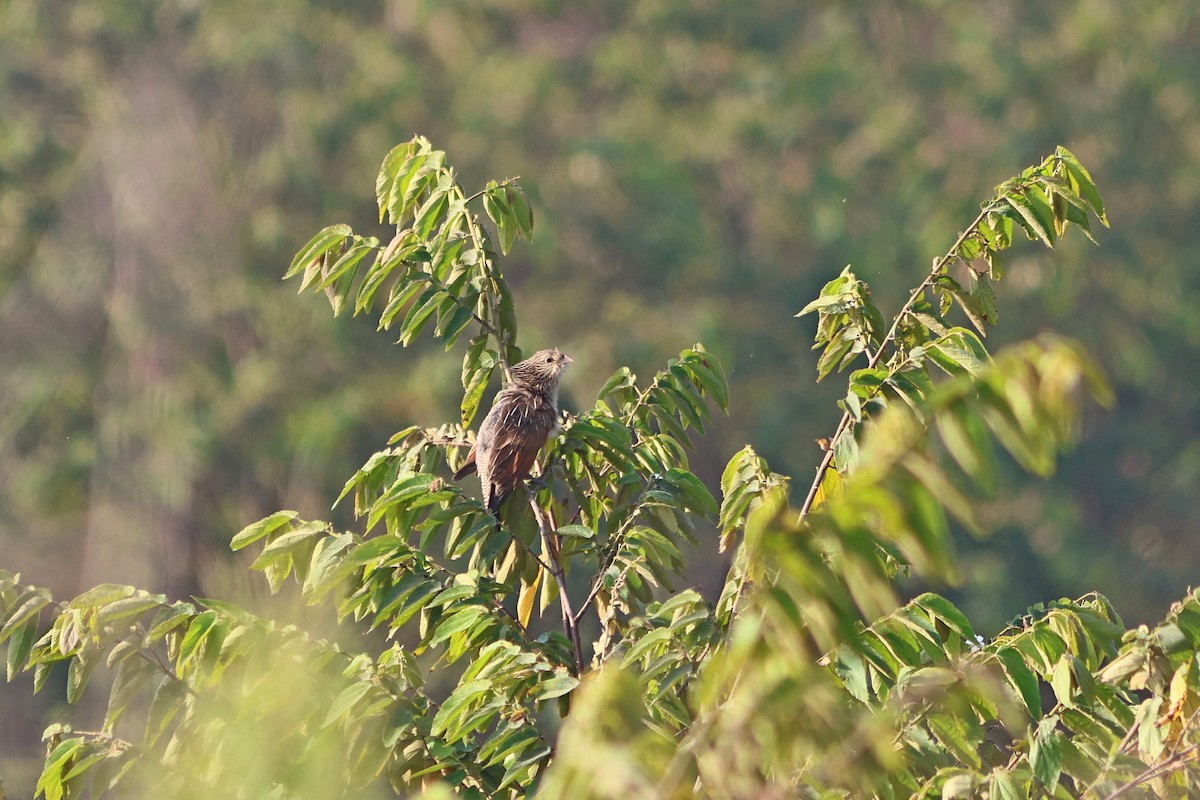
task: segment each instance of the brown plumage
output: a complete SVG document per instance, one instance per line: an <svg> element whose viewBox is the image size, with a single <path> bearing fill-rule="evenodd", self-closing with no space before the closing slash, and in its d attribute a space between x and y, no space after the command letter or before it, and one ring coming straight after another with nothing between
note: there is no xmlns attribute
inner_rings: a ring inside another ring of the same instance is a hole
<svg viewBox="0 0 1200 800"><path fill-rule="evenodd" d="M475 443L462 466L453 476L457 480L479 469L484 504L494 513L529 473L539 451L557 425L558 417L557 399L559 383L563 372L573 360L556 349L542 350L511 368L511 382L496 397L491 408L480 427Z"/></svg>

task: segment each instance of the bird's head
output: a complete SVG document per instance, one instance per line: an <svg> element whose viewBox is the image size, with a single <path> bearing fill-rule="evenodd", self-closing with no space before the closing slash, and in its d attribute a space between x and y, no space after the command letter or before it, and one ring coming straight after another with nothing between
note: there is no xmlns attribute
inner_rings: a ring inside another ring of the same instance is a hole
<svg viewBox="0 0 1200 800"><path fill-rule="evenodd" d="M543 391L555 391L562 374L569 365L573 363L573 359L555 348L540 350L511 368L513 382Z"/></svg>

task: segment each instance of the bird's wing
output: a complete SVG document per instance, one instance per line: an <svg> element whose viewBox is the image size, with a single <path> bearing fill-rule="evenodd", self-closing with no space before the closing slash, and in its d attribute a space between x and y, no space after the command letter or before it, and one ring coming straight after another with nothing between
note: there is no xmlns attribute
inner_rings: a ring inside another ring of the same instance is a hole
<svg viewBox="0 0 1200 800"><path fill-rule="evenodd" d="M482 425L477 445L481 449L477 456L481 464L481 476L490 486L485 487L485 499L494 511L528 474L555 421L552 409L537 398L521 392L505 392L500 396Z"/></svg>
<svg viewBox="0 0 1200 800"><path fill-rule="evenodd" d="M540 449L545 440L544 436L539 437L529 436L527 431L506 432L497 438L491 464L489 479L491 486L489 506L494 512L529 473Z"/></svg>

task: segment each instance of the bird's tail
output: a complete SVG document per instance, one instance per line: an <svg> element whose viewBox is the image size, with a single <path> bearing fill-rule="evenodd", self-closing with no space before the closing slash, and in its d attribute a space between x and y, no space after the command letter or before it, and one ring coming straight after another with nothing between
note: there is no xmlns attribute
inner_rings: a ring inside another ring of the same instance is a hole
<svg viewBox="0 0 1200 800"><path fill-rule="evenodd" d="M472 446L465 461L453 475L453 479L457 481L477 471L476 450L475 446Z"/></svg>

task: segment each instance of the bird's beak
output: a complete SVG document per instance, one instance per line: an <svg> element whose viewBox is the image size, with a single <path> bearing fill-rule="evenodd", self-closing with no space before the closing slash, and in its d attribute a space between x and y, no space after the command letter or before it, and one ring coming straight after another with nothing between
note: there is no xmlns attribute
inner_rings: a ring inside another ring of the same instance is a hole
<svg viewBox="0 0 1200 800"><path fill-rule="evenodd" d="M565 366L574 363L574 359L569 356L565 354L562 354L562 364Z"/></svg>

